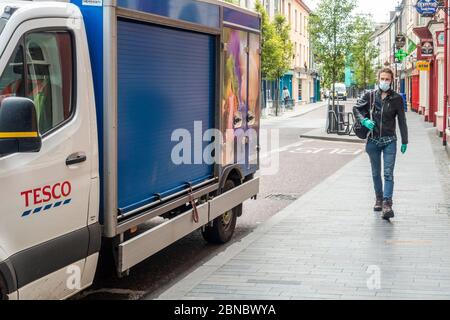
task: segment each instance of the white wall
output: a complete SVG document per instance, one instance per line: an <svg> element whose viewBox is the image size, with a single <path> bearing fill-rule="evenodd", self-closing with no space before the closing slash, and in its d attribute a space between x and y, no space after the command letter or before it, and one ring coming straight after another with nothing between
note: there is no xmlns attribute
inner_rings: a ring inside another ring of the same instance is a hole
<svg viewBox="0 0 450 320"><path fill-rule="evenodd" d="M440 59L436 61L438 61L438 108L438 113L443 113L444 99L444 61Z"/></svg>
<svg viewBox="0 0 450 320"><path fill-rule="evenodd" d="M427 110L429 107L429 71L420 71L420 107L425 107Z"/></svg>

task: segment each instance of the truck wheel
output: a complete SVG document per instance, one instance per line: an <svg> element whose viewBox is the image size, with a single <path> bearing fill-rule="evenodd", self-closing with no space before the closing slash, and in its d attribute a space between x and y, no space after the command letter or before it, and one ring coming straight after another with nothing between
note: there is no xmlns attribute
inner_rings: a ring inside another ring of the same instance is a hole
<svg viewBox="0 0 450 320"><path fill-rule="evenodd" d="M8 300L8 297L6 293L6 285L4 281L3 280L2 276L0 274L0 301Z"/></svg>
<svg viewBox="0 0 450 320"><path fill-rule="evenodd" d="M213 220L212 225L208 224L202 231L203 238L210 243L218 244L222 244L226 243L231 240L235 230L236 225L237 217L241 215L242 211L242 203L236 207L226 212L222 215ZM223 192L229 191L235 187L235 183L231 180L227 180L224 187Z"/></svg>

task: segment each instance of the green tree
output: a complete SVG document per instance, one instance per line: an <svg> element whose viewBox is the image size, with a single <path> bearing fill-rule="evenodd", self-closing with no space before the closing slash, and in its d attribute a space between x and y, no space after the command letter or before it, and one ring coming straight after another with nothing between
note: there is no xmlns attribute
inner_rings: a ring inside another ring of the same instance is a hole
<svg viewBox="0 0 450 320"><path fill-rule="evenodd" d="M349 52L352 42L352 34L353 18L351 14L355 6L355 0L321 0L315 12L310 16L309 25L309 30L313 53L316 60L320 64L324 79L324 86L329 88L331 84L333 93L335 90L334 83L344 78L345 70L345 58ZM333 106L334 104L334 94L333 96Z"/></svg>
<svg viewBox="0 0 450 320"><path fill-rule="evenodd" d="M270 80L276 80L277 84L275 90L275 97L274 101L275 105L276 115L278 115L279 109L279 88L278 84L282 76L290 69L293 55L293 45L289 37L290 26L284 16L277 14L272 23L264 7L259 0L256 3L256 11L261 14L262 22L262 39L261 43L262 55L262 64L261 69L263 78Z"/></svg>
<svg viewBox="0 0 450 320"><path fill-rule="evenodd" d="M371 17L366 17L356 16L353 29L355 35L353 44L351 48L352 61L352 65L355 75L356 86L360 89L365 89L376 82L376 71L373 62L379 56L379 51L374 44L372 40L372 36L375 29Z"/></svg>

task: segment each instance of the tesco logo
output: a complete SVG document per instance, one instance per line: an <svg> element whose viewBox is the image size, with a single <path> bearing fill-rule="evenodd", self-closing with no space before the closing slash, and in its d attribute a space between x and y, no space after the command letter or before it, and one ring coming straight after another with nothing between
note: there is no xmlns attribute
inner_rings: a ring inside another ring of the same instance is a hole
<svg viewBox="0 0 450 320"><path fill-rule="evenodd" d="M72 188L70 181L66 181L62 183L57 183L53 185L49 185L39 188L28 190L21 192L21 195L24 199L25 205L26 207L38 205L58 200L67 197L71 194Z"/></svg>

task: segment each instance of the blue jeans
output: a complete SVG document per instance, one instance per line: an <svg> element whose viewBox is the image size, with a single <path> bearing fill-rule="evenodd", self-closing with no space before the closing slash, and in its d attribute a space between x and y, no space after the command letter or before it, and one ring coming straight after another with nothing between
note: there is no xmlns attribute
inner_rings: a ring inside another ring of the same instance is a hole
<svg viewBox="0 0 450 320"><path fill-rule="evenodd" d="M383 196L384 199L388 199L392 200L394 187L394 171L396 158L397 148L397 143L395 140L387 145L383 146L378 145L372 141L368 140L366 147L366 151L369 156L371 164L374 187L377 197ZM381 157L383 154L384 172L384 192L383 189L383 185L381 173Z"/></svg>

